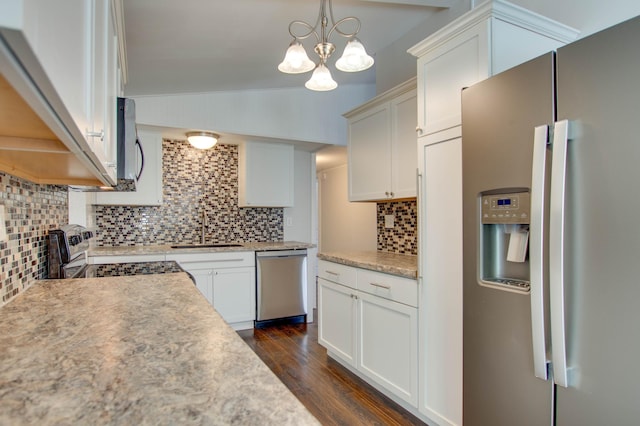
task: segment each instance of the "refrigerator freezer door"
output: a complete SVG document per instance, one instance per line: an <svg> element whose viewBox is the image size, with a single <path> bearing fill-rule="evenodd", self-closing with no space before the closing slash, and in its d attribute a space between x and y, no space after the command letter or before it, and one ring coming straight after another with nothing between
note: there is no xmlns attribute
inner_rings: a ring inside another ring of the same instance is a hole
<svg viewBox="0 0 640 426"><path fill-rule="evenodd" d="M557 56L558 94L558 120L567 119L576 125L567 153L564 277L567 362L569 369L569 388L557 387L557 425L637 425L640 418L640 374L638 364L640 357L640 311L637 304L640 299L640 166L640 146L638 126L640 122L640 48L640 17L559 49Z"/></svg>
<svg viewBox="0 0 640 426"><path fill-rule="evenodd" d="M473 86L463 92L462 122L463 182L464 311L463 318L463 418L465 426L482 425L550 425L552 415L553 382L536 378L534 371L530 294L510 292L479 285L480 237L480 194L495 190L499 193L528 191L531 185L532 173L534 130L539 125L552 124L554 120L553 54L548 54L500 74Z"/></svg>

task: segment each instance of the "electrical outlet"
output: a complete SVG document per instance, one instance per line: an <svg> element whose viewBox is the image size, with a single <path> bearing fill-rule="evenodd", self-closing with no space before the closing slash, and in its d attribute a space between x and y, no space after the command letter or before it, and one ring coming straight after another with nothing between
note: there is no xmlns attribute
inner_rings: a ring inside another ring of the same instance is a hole
<svg viewBox="0 0 640 426"><path fill-rule="evenodd" d="M5 206L4 205L0 205L0 241L8 241L8 237L5 226L6 216Z"/></svg>
<svg viewBox="0 0 640 426"><path fill-rule="evenodd" d="M386 229L390 229L394 228L395 215L386 215L384 216L385 220L385 227Z"/></svg>
<svg viewBox="0 0 640 426"><path fill-rule="evenodd" d="M290 227L293 226L293 221L291 216L287 216L286 219L286 226Z"/></svg>

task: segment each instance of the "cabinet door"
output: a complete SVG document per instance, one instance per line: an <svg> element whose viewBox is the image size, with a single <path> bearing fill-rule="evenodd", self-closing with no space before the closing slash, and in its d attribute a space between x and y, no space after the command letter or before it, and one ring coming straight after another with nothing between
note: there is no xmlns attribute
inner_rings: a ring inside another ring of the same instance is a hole
<svg viewBox="0 0 640 426"><path fill-rule="evenodd" d="M251 321L255 320L255 268L251 267L243 267L241 268L227 268L215 269L213 272L213 305L227 323L233 323Z"/></svg>
<svg viewBox="0 0 640 426"><path fill-rule="evenodd" d="M416 89L402 95L391 101L392 131L392 153L391 157L392 163L391 167L392 173L392 199L416 197L416 171L417 165L416 148L417 138L416 134L417 114L417 108Z"/></svg>
<svg viewBox="0 0 640 426"><path fill-rule="evenodd" d="M247 142L239 146L238 185L238 203L240 207L294 207L294 149L292 145L264 143Z"/></svg>
<svg viewBox="0 0 640 426"><path fill-rule="evenodd" d="M116 130L117 86L117 38L110 0L92 0L94 12L93 17L94 39L93 37L92 98L91 128L87 129L88 135L87 139L93 151L109 172L114 181L117 176L117 170L115 166L117 162L117 134Z"/></svg>
<svg viewBox="0 0 640 426"><path fill-rule="evenodd" d="M333 354L349 364L355 366L356 362L356 311L357 305L355 291L347 287L318 278L318 339L320 344Z"/></svg>
<svg viewBox="0 0 640 426"><path fill-rule="evenodd" d="M418 375L418 332L417 328L418 320L417 309L409 306L360 292L358 296L359 300L359 321L360 327L358 339L358 359L357 368L367 376L399 397L413 405L417 405Z"/></svg>
<svg viewBox="0 0 640 426"><path fill-rule="evenodd" d="M386 103L349 119L348 155L349 201L365 201L386 199L390 198L391 186L391 133L389 104Z"/></svg>
<svg viewBox="0 0 640 426"><path fill-rule="evenodd" d="M55 90L74 120L77 127L83 135L91 127L91 88L93 24L92 18L93 10L91 0L71 0L60 2L45 0L25 0L23 4L24 8L24 22L21 22L27 39Z"/></svg>
<svg viewBox="0 0 640 426"><path fill-rule="evenodd" d="M103 205L161 205L163 197L162 178L162 138L159 132L144 130L138 130L138 137L144 152L144 167L140 178L137 183L137 190L134 192L106 192L96 193L96 204ZM139 169L142 165L139 151L137 159Z"/></svg>
<svg viewBox="0 0 640 426"><path fill-rule="evenodd" d="M420 204L424 209L418 226L424 236L419 261L422 265L423 283L419 286L421 335L420 342L421 363L420 370L421 378L420 392L421 398L419 409L423 414L444 424L462 424L462 213L462 138L456 138L422 147L422 169L424 173L424 184L420 196Z"/></svg>
<svg viewBox="0 0 640 426"><path fill-rule="evenodd" d="M489 28L489 21L480 23L439 46L418 59L418 127L424 135L447 129L461 124L461 90L479 81L488 77L490 69L488 38Z"/></svg>
<svg viewBox="0 0 640 426"><path fill-rule="evenodd" d="M213 307L213 271L209 268L205 269L195 268L190 268L185 265L181 265L183 269L190 273L194 278L196 282L196 286L198 289Z"/></svg>

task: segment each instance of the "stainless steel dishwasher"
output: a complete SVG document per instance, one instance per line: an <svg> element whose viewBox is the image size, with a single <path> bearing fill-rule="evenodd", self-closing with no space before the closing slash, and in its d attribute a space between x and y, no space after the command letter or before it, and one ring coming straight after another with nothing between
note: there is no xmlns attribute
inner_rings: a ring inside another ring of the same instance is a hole
<svg viewBox="0 0 640 426"><path fill-rule="evenodd" d="M297 250L284 250L256 252L256 287L257 307L256 326L264 326L277 320L286 319L299 322L306 322L306 301L307 255L306 248Z"/></svg>

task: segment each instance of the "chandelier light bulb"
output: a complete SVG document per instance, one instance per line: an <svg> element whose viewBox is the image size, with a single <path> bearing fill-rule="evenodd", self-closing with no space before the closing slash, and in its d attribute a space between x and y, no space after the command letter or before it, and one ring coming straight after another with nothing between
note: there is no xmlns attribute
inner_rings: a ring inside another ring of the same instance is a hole
<svg viewBox="0 0 640 426"><path fill-rule="evenodd" d="M285 73L294 74L304 73L314 69L315 65L309 58L302 44L296 39L294 39L287 49L283 62L278 65L278 70Z"/></svg>
<svg viewBox="0 0 640 426"><path fill-rule="evenodd" d="M361 22L357 17L348 16L336 21L333 14L332 5L332 0L320 0L320 10L314 26L305 21L295 20L289 23L289 33L294 39L288 47L284 61L277 66L281 72L295 74L306 72L311 70L315 67L312 77L304 85L309 89L319 91L334 90L337 86L326 66L326 62L335 50L335 45L329 40L334 33L349 39L342 56L336 63L337 69L347 72L356 72L366 70L373 65L374 59L368 55L362 43L355 37L360 31ZM300 41L311 37L315 37L316 42L314 50L319 58L319 63L316 67L309 59Z"/></svg>
<svg viewBox="0 0 640 426"><path fill-rule="evenodd" d="M322 61L320 62L314 71L312 76L310 80L305 83L305 87L311 90L318 91L329 91L334 89L337 87L337 83L333 79L329 70Z"/></svg>
<svg viewBox="0 0 640 426"><path fill-rule="evenodd" d="M371 67L374 63L374 59L368 55L363 45L356 37L349 40L344 50L342 57L336 61L336 68L344 72L357 72L365 70Z"/></svg>

